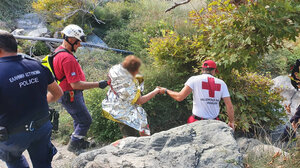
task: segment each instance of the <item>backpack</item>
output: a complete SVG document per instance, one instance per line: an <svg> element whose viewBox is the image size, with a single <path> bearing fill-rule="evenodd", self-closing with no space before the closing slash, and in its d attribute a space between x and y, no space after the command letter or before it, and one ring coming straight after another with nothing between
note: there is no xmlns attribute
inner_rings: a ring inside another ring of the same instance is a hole
<svg viewBox="0 0 300 168"><path fill-rule="evenodd" d="M54 57L58 54L62 52L68 52L68 53L70 52L66 49L62 49L58 50L59 51L53 53L53 54L48 55L42 59L42 65L46 66L51 72L57 83L60 84L60 82L61 82L66 78L65 76L60 79L58 79L55 75L54 71L53 64Z"/></svg>
<svg viewBox="0 0 300 168"><path fill-rule="evenodd" d="M299 72L300 64L300 59L298 59L291 69L292 69L291 74L289 77L290 77L292 86L298 91L299 87L298 89L298 84L300 84L300 76Z"/></svg>

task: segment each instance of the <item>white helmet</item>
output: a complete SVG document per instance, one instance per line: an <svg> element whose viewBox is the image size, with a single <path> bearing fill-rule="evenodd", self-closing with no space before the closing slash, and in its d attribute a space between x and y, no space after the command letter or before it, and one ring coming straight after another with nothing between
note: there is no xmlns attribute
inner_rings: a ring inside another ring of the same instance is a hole
<svg viewBox="0 0 300 168"><path fill-rule="evenodd" d="M71 24L67 26L60 32L65 35L67 37L73 37L77 39L82 42L86 41L85 40L85 35L82 28L76 25L72 24Z"/></svg>

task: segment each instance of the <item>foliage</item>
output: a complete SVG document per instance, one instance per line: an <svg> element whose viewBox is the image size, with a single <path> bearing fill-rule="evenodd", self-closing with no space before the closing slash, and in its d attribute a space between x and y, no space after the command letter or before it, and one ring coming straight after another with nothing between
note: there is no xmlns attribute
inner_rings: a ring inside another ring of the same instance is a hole
<svg viewBox="0 0 300 168"><path fill-rule="evenodd" d="M199 44L193 44L194 42L190 39L192 38L186 37L187 36L181 37L176 33L172 31L163 31L163 38L155 38L151 39L151 41L149 49L149 53L154 59L156 64L161 66L167 64L169 65L177 71L181 72L182 71L192 72L195 67L197 62L193 59L198 53L199 52L194 52L201 46L200 42Z"/></svg>
<svg viewBox="0 0 300 168"><path fill-rule="evenodd" d="M104 41L111 47L123 49L132 51L138 56L146 60L147 60L147 51L145 50L148 46L151 37L158 37L162 36L162 30L167 29L176 29L179 33L191 35L195 30L194 26L192 26L191 22L186 21L187 14L182 10L175 10L167 15L163 15L164 11L169 5L165 1L153 0L140 0L138 1L132 1L131 3L125 2L109 2L103 5L96 8L94 12L95 16L105 22L105 24L93 24L94 32L99 36L103 37Z"/></svg>
<svg viewBox="0 0 300 168"><path fill-rule="evenodd" d="M122 137L118 126L117 123L114 122L103 117L101 113L102 109L101 103L104 98L105 100L107 89L105 91L98 89L93 89L95 90L90 90L85 94L85 98L87 106L92 116L93 120L89 133L96 138L97 141L106 142L110 142L121 138Z"/></svg>
<svg viewBox="0 0 300 168"><path fill-rule="evenodd" d="M40 41L36 42L22 40L18 42L19 52L24 53L28 55L38 56L42 56L46 55L50 53L50 49L48 47L45 43Z"/></svg>
<svg viewBox="0 0 300 168"><path fill-rule="evenodd" d="M12 25L13 25L13 20L15 19L22 14L31 10L30 5L33 0L1 0L0 3L0 21L4 21L9 24Z"/></svg>
<svg viewBox="0 0 300 168"><path fill-rule="evenodd" d="M34 10L44 16L49 23L50 23L52 30L56 31L57 29L61 29L65 26L72 23L73 24L77 24L84 28L85 29L85 33L88 34L91 30L89 23L90 22L94 20L98 20L93 15L95 7L99 4L97 0L88 0L84 1L80 0L37 0L32 3L32 6Z"/></svg>
<svg viewBox="0 0 300 168"><path fill-rule="evenodd" d="M173 99L166 95L158 95L146 103L142 105L148 115L148 119L150 126L151 132L152 134L158 132L172 128L180 125L185 124L188 118L191 114L192 103L191 101L192 97L190 96L185 100L181 102L174 101ZM169 89L179 91L184 87L184 83L187 79L186 73L179 73L171 69L167 66L160 67L154 66L148 66L143 68L141 72L144 76L145 80L145 88L144 95L150 92L158 86L166 87Z"/></svg>
<svg viewBox="0 0 300 168"><path fill-rule="evenodd" d="M53 132L52 138L57 140L58 141L63 144L67 144L69 141L71 135L74 129L73 126L73 120L69 113L66 111L62 109L62 106L60 109L59 126L59 130L57 132ZM58 109L57 107L56 109Z"/></svg>
<svg viewBox="0 0 300 168"><path fill-rule="evenodd" d="M277 88L275 89L271 89L273 83L271 79L269 73L265 76L257 74L258 73L248 72L241 73L236 70L232 70L231 77L231 81L230 85L235 87L230 88L232 101L235 106L235 121L237 126L236 128L243 131L247 132L251 129L258 128L264 125L266 129L271 129L280 124L282 124L281 118L285 117L285 113L282 107L279 102L283 100L280 94L281 90ZM224 106L222 106L220 118L226 121L227 119L227 115Z"/></svg>
<svg viewBox="0 0 300 168"><path fill-rule="evenodd" d="M205 48L205 55L200 55L195 58L201 61L206 54L211 58L213 58L218 61L218 64L221 70L229 73L233 67L239 69L246 67L254 70L257 66L257 61L261 59L269 50L270 47L277 49L283 47L283 39L294 40L298 36L299 30L298 24L300 21L298 15L300 11L299 2L295 1L285 0L270 1L264 0L257 3L251 3L240 6L237 8L229 3L229 0L223 1L225 2L214 1L208 5L208 9L197 12L195 11L191 12L191 17L199 28L199 33L204 35L204 39L200 37L199 41L206 42Z"/></svg>
<svg viewBox="0 0 300 168"><path fill-rule="evenodd" d="M258 67L259 71L260 71L264 73L270 72L273 77L280 75L286 75L291 73L291 68L295 63L297 59L299 59L300 52L300 48L298 47L296 47L291 50L289 50L285 48L276 50L271 50L268 55L267 53L266 55L261 62Z"/></svg>
<svg viewBox="0 0 300 168"><path fill-rule="evenodd" d="M123 60L123 56L119 54L117 54L113 52L96 49L84 48L80 48L75 54L78 58L81 66L85 73L88 82L89 81L99 81L102 79L106 79L108 70L111 66L122 62Z"/></svg>
<svg viewBox="0 0 300 168"><path fill-rule="evenodd" d="M208 8L203 8L199 11L190 11L190 17L198 31L192 37L179 34L170 30L166 30L162 37L152 39L148 50L156 65L169 65L178 72L186 71L191 75L195 72L199 72L203 61L209 59L215 60L218 64L218 68L221 73L217 75L226 82L232 92L232 97L235 107L237 127L244 131L248 131L252 124L277 124L283 113L279 103L280 99L277 92L270 91L270 77L259 75L251 72L256 71L264 56L273 48L276 49L284 47L284 40L294 40L300 31L299 27L300 19L298 16L300 12L300 1L282 0L273 1L263 0L258 3L254 3L250 2L237 7L231 4L229 0L215 0L208 4Z"/></svg>
<svg viewBox="0 0 300 168"><path fill-rule="evenodd" d="M293 149L289 149L286 151L290 154L286 155L280 152L272 153L271 153L268 151L263 152L259 157L258 157L255 152L247 154L247 157L242 161L244 161L244 165L245 167L262 168L262 167L269 168L279 167L282 168L298 168L300 165L300 159L299 150L299 146ZM300 137L298 137L298 142L299 144L299 139Z"/></svg>

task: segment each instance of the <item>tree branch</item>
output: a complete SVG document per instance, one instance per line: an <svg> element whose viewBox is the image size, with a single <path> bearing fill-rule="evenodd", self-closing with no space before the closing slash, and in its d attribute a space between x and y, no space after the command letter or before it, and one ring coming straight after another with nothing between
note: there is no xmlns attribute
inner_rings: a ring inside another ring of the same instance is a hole
<svg viewBox="0 0 300 168"><path fill-rule="evenodd" d="M189 3L191 0L187 0L185 1L176 3L178 2L175 2L174 5L166 10L165 9L165 13L166 13L174 9L179 6Z"/></svg>
<svg viewBox="0 0 300 168"><path fill-rule="evenodd" d="M79 9L77 9L67 14L67 16L63 18L64 21L68 19L77 13L80 12L86 13L91 15L98 24L105 24L105 22L102 22L104 21L98 19L96 15L92 13L88 10L85 10L81 8Z"/></svg>

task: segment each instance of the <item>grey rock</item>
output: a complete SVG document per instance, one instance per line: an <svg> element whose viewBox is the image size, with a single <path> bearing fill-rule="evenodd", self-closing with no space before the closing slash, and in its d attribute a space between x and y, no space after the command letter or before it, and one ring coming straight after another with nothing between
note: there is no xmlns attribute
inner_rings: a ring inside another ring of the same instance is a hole
<svg viewBox="0 0 300 168"><path fill-rule="evenodd" d="M243 167L242 162L242 156L239 150L239 148L232 134L232 129L230 128L224 123L220 121L208 120L203 120L188 124L165 131L154 134L148 137L130 137L119 140L118 145L113 145L111 144L102 148L81 154L73 161L72 166L74 168L117 168L121 167L132 168L195 168L212 168L210 167L219 168L230 167L234 168L239 167Z"/></svg>
<svg viewBox="0 0 300 168"><path fill-rule="evenodd" d="M263 145L263 143L256 139L250 138L240 137L242 138L239 138L236 140L238 145L240 149L240 151L242 154L246 154L248 152L256 146L261 145Z"/></svg>
<svg viewBox="0 0 300 168"><path fill-rule="evenodd" d="M46 24L43 18L39 15L35 13L30 13L24 15L18 19L16 20L17 30L13 31L17 33L18 33L17 29L22 29L25 31L21 33L23 34L15 34L18 35L26 35L36 37L44 37L48 32L48 28L47 30Z"/></svg>
<svg viewBox="0 0 300 168"><path fill-rule="evenodd" d="M281 154L280 155L280 157L287 156L290 154L287 152L285 152L281 149L272 145L266 145L262 144L264 145L258 145L254 147L250 150L248 151L247 155L251 155L257 157L255 158L260 158L266 156L266 155L268 156L272 156L277 153Z"/></svg>
<svg viewBox="0 0 300 168"><path fill-rule="evenodd" d="M23 29L16 29L11 33L14 35L25 35L25 30Z"/></svg>
<svg viewBox="0 0 300 168"><path fill-rule="evenodd" d="M273 79L274 84L273 87L274 88L281 88L282 90L281 96L283 96L285 100L282 103L283 107L285 105L289 105L291 102L291 114L288 113L289 118L293 116L295 114L296 110L300 103L300 92L296 91L296 89L291 85L291 81L289 77L287 76L279 76Z"/></svg>
<svg viewBox="0 0 300 168"><path fill-rule="evenodd" d="M277 153L280 154L280 159L283 159L284 156L288 156L290 154L287 152L285 152L281 149L273 145L268 145L264 144L258 140L257 139L249 138L242 137L237 139L238 146L240 147L240 150L243 156L243 159L247 159L248 157L255 158L259 159L266 156L272 156Z"/></svg>
<svg viewBox="0 0 300 168"><path fill-rule="evenodd" d="M42 37L47 34L48 30L47 28L39 28L37 29L36 29L28 33L28 36L37 37Z"/></svg>
<svg viewBox="0 0 300 168"><path fill-rule="evenodd" d="M27 32L33 31L33 30L47 27L44 25L46 25L42 17L39 15L35 13L29 13L24 15L18 19L16 20L17 24L17 26L19 29L23 29Z"/></svg>

